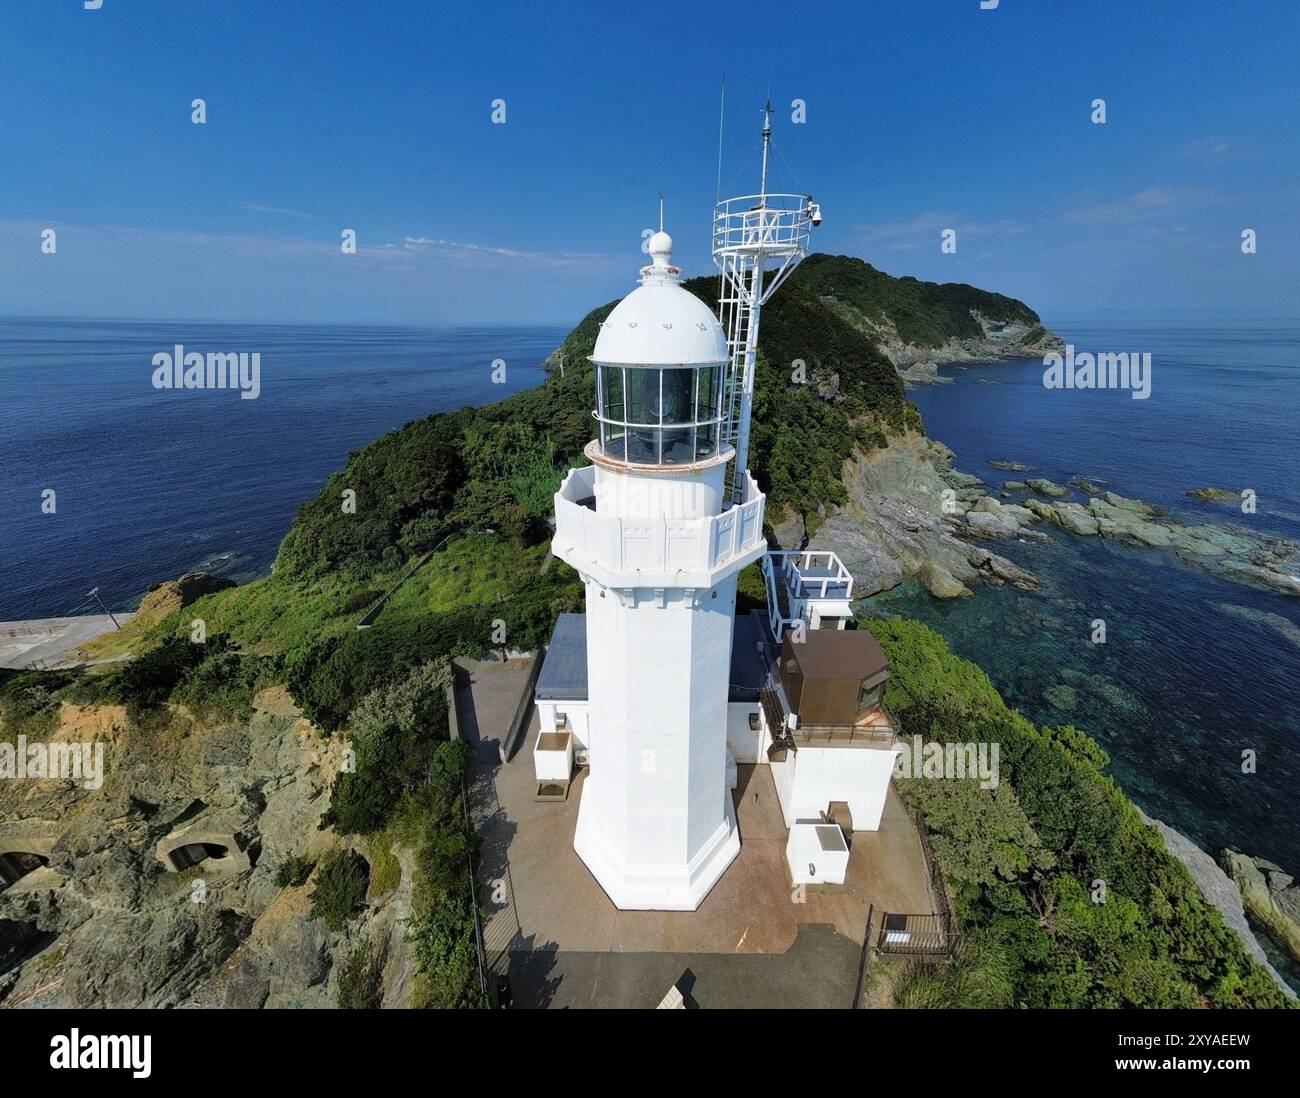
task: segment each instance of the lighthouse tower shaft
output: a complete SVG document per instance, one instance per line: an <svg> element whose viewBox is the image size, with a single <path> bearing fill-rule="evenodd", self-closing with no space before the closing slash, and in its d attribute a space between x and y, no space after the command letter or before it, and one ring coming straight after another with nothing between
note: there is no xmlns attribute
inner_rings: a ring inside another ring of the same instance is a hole
<svg viewBox="0 0 1300 1098"><path fill-rule="evenodd" d="M595 350L597 436L585 450L593 465L570 471L556 497L555 553L581 573L586 592L590 770L582 789L574 848L618 908L693 910L740 850L727 779L727 711L736 589L738 572L763 554L763 496L746 472L738 496L725 490L726 470L734 450L724 439L728 351L722 327L703 303L682 288L670 258L671 240L661 231L649 241L653 263L642 270L642 285L618 305L601 327Z"/></svg>

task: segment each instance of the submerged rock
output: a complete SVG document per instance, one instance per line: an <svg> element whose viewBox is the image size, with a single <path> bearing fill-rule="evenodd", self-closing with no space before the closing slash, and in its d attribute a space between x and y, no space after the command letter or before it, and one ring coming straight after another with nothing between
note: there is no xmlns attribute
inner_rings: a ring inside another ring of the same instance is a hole
<svg viewBox="0 0 1300 1098"><path fill-rule="evenodd" d="M1186 495L1197 500L1218 502L1235 501L1241 498L1240 493L1232 490L1218 487L1203 487L1187 491Z"/></svg>
<svg viewBox="0 0 1300 1098"><path fill-rule="evenodd" d="M1055 684L1043 691L1043 697L1052 708L1064 712L1074 712L1078 706L1078 694L1072 687L1062 684Z"/></svg>
<svg viewBox="0 0 1300 1098"><path fill-rule="evenodd" d="M1069 494L1069 489L1045 478L1029 478L1026 482L1028 488L1039 494L1055 498L1061 498Z"/></svg>

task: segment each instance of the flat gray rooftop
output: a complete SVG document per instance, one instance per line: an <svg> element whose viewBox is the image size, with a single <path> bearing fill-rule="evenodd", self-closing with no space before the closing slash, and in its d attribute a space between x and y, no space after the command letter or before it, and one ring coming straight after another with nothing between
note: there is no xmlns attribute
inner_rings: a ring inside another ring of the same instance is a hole
<svg viewBox="0 0 1300 1098"><path fill-rule="evenodd" d="M588 696L586 617L582 613L561 613L544 656L542 668L535 686L534 698L538 700L585 700Z"/></svg>

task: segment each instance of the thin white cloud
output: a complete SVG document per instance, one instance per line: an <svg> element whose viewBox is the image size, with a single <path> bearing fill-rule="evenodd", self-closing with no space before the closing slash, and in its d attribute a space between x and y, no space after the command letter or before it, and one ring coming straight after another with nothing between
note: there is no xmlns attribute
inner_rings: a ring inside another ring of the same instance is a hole
<svg viewBox="0 0 1300 1098"><path fill-rule="evenodd" d="M1027 232L1028 226L1012 218L986 222L969 221L954 213L926 212L913 217L856 227L851 234L852 239L866 247L887 251L907 251L937 246L941 233L949 229L956 230L958 240L982 237L1017 234Z"/></svg>
<svg viewBox="0 0 1300 1098"><path fill-rule="evenodd" d="M547 252L529 251L453 241L441 238L408 235L404 239L403 247L411 252L432 249L449 254L477 255L486 258L498 258L511 261L519 261L546 267L567 267L610 263L614 257L603 253Z"/></svg>
<svg viewBox="0 0 1300 1098"><path fill-rule="evenodd" d="M1066 209L1060 218L1068 224L1122 224L1170 216L1179 217L1212 204L1216 197L1213 191L1203 188L1151 187L1114 201L1086 203Z"/></svg>
<svg viewBox="0 0 1300 1098"><path fill-rule="evenodd" d="M1237 152L1236 146L1227 138L1222 136L1206 136L1189 142L1177 151L1179 156L1207 160L1222 160Z"/></svg>
<svg viewBox="0 0 1300 1098"><path fill-rule="evenodd" d="M275 207L255 202L242 201L234 203L234 207L248 211L286 216L303 219L313 219L313 215L291 209Z"/></svg>

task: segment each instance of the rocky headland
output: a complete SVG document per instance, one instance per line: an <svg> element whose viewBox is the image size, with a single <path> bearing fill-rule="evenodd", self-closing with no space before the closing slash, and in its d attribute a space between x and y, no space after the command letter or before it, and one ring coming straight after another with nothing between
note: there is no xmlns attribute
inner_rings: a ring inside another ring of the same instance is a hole
<svg viewBox="0 0 1300 1098"><path fill-rule="evenodd" d="M947 384L953 379L939 375L940 366L963 363L986 363L1038 357L1050 351L1064 349L1064 339L1038 323L1022 319L1002 320L991 318L974 309L971 314L982 330L978 337L952 337L936 348L920 347L902 340L893 324L887 322L877 325L876 334L880 348L893 364L908 385Z"/></svg>
<svg viewBox="0 0 1300 1098"><path fill-rule="evenodd" d="M1002 539L1043 540L1046 525L1075 536L1105 538L1133 547L1162 549L1186 563L1236 582L1300 597L1300 543L1228 524L1190 524L1171 517L1157 506L1102 489L1085 475L1064 485L1039 477L1005 481L1001 489L990 489L978 476L956 469L954 453L942 443L914 434L891 438L888 445L845 464L844 479L850 497L844 506L822 516L810 539L798 520L788 520L774 529L781 544L835 550L855 576L855 595L863 598L892 588L912 577L938 598L963 597L979 582L1009 582L1026 590L1038 587L1032 574L986 547ZM1029 472L1029 467L1014 461L989 462L1004 471Z"/></svg>
<svg viewBox="0 0 1300 1098"><path fill-rule="evenodd" d="M0 976L0 1007L333 1006L338 971L357 940L383 940L394 968L403 964L402 889L370 899L361 917L337 933L310 916L312 880L282 889L275 879L278 867L293 854L316 858L345 841L319 826L343 755L342 741L325 739L299 712L281 686L260 692L249 719L212 724L173 706L165 726L139 727L120 706L63 704L51 741L105 741L106 773L102 787L88 790L73 781L41 780L0 784L0 851L27 851L47 862L0 893L0 962L18 960ZM165 851L190 840L230 842L229 855L177 871Z"/></svg>
<svg viewBox="0 0 1300 1098"><path fill-rule="evenodd" d="M844 473L849 499L845 505L824 516L809 540L799 518L789 518L774 529L780 544L835 550L854 576L856 598L891 590L906 578L914 578L938 598L967 597L977 583L1009 583L1027 590L1037 589L1038 580L1028 571L971 539L971 529L962 517L986 491L977 478L954 469L952 450L917 433L891 439L889 446L866 455L857 454ZM1020 535L1029 538L1044 536L1033 530Z"/></svg>

